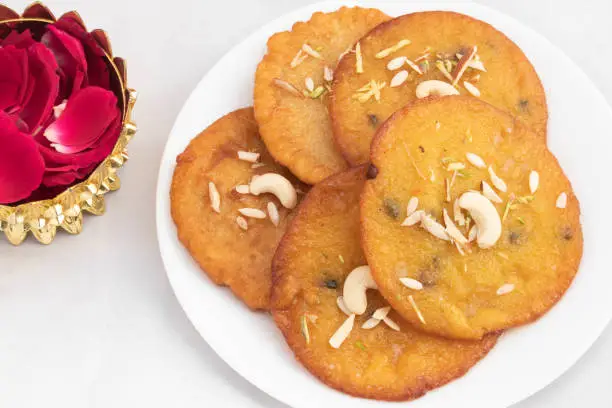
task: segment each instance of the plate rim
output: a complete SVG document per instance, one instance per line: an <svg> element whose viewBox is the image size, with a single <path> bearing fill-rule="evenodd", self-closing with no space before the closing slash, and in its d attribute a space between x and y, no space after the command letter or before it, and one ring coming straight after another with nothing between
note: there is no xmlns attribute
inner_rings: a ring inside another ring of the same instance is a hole
<svg viewBox="0 0 612 408"><path fill-rule="evenodd" d="M238 48L245 45L253 38L290 19L297 22L296 16L322 9L326 10L331 7L356 6L381 8L398 6L398 2L389 1L362 0L340 1L334 0L314 3L290 11L272 20L250 33L241 41L235 44L204 74L183 104L175 120L164 147L158 174L156 190L156 228L159 250L169 282L178 301L190 322L202 338L221 359L239 375L262 391L278 401L291 406L297 406L257 379L253 378L231 363L232 359L216 343L209 341L206 331L196 325L187 305L179 293L174 272L171 273L170 254L163 246L161 234L166 232L162 223L170 214L169 198L166 193L173 178L166 180L168 156L173 137L180 126L186 107L192 103L208 76L224 64ZM467 11L455 10L464 6L491 14L498 18L506 20L546 45L549 50L565 61L589 86L589 91L599 99L597 104L605 107L610 117L612 117L612 109L599 89L582 69L562 50L539 32L518 20L494 8L470 1L413 1L405 3L407 7L432 10L447 9L470 15ZM499 407L508 407L526 399L550 385L575 365L600 337L612 319L612 309L607 316L598 320L598 325L591 332L596 332L579 350L575 350L572 357L550 378L530 388L520 396L506 400ZM389 404L384 401L357 399L359 401Z"/></svg>

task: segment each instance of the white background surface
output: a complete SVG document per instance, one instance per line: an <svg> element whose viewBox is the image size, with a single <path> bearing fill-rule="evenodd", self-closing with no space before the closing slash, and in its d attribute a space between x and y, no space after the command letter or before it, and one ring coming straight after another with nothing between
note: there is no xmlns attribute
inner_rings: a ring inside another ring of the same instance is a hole
<svg viewBox="0 0 612 408"><path fill-rule="evenodd" d="M84 232L78 238L61 234L49 248L30 242L16 249L0 240L0 407L137 407L144 406L278 408L284 407L246 382L221 361L191 327L170 290L157 250L154 220L154 197L158 163L170 128L186 97L205 72L234 45L264 23L309 1L283 0L103 1L48 1L56 14L77 8L90 28L103 27L110 33L115 53L128 59L130 85L141 92L135 115L141 130L131 145L132 159L121 173L124 188L108 197L108 212L103 218L86 217ZM484 3L512 16L542 33L580 65L612 103L612 83L610 79L612 26L608 22L612 7L608 0L563 1L559 0L480 0ZM611 326L583 359L557 382L515 408L612 407L612 394L609 390L612 373L612 330ZM9 6L22 9L26 1L8 1Z"/></svg>

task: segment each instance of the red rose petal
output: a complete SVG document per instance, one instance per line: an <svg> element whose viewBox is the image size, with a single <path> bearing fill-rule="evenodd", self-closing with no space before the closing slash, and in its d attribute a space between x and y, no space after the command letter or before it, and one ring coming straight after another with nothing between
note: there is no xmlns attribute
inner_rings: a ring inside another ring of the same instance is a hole
<svg viewBox="0 0 612 408"><path fill-rule="evenodd" d="M106 55L104 51L95 40L92 35L85 30L80 24L69 16L62 16L54 25L59 29L78 39L83 46L86 57L88 69L85 85L99 86L105 89L110 89L110 73L109 68L106 62Z"/></svg>
<svg viewBox="0 0 612 408"><path fill-rule="evenodd" d="M10 204L26 198L39 187L43 178L44 168L44 162L35 142L30 136L20 133L10 117L4 113L0 111L0 204Z"/></svg>
<svg viewBox="0 0 612 408"><path fill-rule="evenodd" d="M28 78L28 56L26 51L18 49L11 45L6 47L0 47L0 110L9 112L18 110L23 104L28 86L27 82Z"/></svg>
<svg viewBox="0 0 612 408"><path fill-rule="evenodd" d="M69 97L72 93L81 88L83 84L87 70L87 62L83 46L76 38L52 25L48 25L48 31L41 37L41 43L45 45L54 55L58 63L60 70L60 75L62 79L60 88L59 101Z"/></svg>
<svg viewBox="0 0 612 408"><path fill-rule="evenodd" d="M33 38L30 30L27 29L20 33L16 30L12 30L7 37L0 42L0 46L5 47L11 45L16 47L20 49L25 49L27 48L36 42Z"/></svg>
<svg viewBox="0 0 612 408"><path fill-rule="evenodd" d="M28 125L30 130L35 132L40 125L45 122L52 113L52 108L58 94L59 88L59 77L56 72L58 67L55 59L52 53L42 44L37 43L28 48L29 64L29 80L34 83L31 96L24 106L20 116Z"/></svg>
<svg viewBox="0 0 612 408"><path fill-rule="evenodd" d="M111 153L119 137L122 126L120 111L117 108L115 117L110 125L99 139L92 149L80 153L70 154L61 154L51 147L43 144L39 144L39 149L45 161L46 171L43 180L43 185L50 187L61 185L67 185L86 177ZM55 177L60 173L66 174L69 176L61 177Z"/></svg>
<svg viewBox="0 0 612 408"><path fill-rule="evenodd" d="M98 87L87 87L76 92L69 99L63 112L56 121L45 130L44 135L58 152L68 154L80 152L92 146L97 141L117 115L117 98L112 92Z"/></svg>

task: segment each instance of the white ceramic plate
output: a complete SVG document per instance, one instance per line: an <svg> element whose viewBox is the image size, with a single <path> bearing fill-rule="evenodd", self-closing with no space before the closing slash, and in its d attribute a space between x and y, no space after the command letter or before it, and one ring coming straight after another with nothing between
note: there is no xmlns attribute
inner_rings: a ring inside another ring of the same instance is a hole
<svg viewBox="0 0 612 408"><path fill-rule="evenodd" d="M450 407L495 408L507 407L526 398L549 384L574 364L599 336L612 316L612 276L607 252L612 222L606 210L612 202L607 174L612 146L609 127L612 122L612 112L602 96L579 68L567 57L539 34L504 15L480 5L468 3L388 3L363 1L360 5L376 7L393 16L421 10L455 10L488 22L505 33L521 47L534 64L544 83L550 109L549 144L572 182L582 205L585 248L581 269L573 285L559 304L537 323L507 333L490 354L464 377L411 403L414 408ZM228 290L217 287L204 276L178 241L170 213L169 190L176 157L194 136L218 118L232 110L252 104L253 80L256 66L265 51L266 40L273 33L288 29L295 21L308 19L315 10L333 11L343 4L335 2L312 5L282 17L260 29L222 58L197 86L180 113L168 141L161 165L157 195L157 224L160 248L169 279L180 303L196 329L217 353L235 370L266 393L296 408L327 407L372 407L386 404L349 397L323 385L297 363L269 316L250 312Z"/></svg>

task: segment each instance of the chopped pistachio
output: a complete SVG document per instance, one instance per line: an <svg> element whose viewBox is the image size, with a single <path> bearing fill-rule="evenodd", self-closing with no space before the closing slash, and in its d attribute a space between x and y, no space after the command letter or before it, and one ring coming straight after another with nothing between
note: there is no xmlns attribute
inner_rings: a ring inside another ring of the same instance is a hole
<svg viewBox="0 0 612 408"><path fill-rule="evenodd" d="M310 94L310 96L312 99L316 99L320 97L324 92L325 94L326 88L323 86L319 86L313 90Z"/></svg>
<svg viewBox="0 0 612 408"><path fill-rule="evenodd" d="M521 197L517 197L516 200L518 203L523 204L527 204L534 200L536 198L533 196L523 196Z"/></svg>
<svg viewBox="0 0 612 408"><path fill-rule="evenodd" d="M367 350L366 349L366 346L364 345L362 341L359 340L355 342L356 347L357 347L363 351Z"/></svg>

